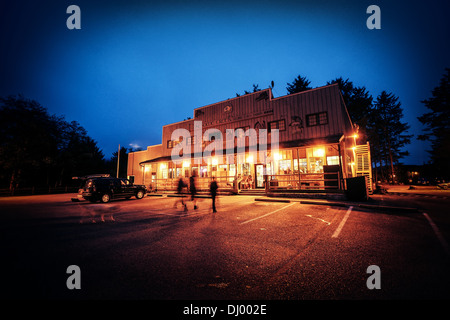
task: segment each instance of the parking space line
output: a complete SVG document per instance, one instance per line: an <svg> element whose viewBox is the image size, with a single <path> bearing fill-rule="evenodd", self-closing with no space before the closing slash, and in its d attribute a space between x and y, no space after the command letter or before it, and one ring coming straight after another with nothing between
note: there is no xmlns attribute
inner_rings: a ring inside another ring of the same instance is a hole
<svg viewBox="0 0 450 320"><path fill-rule="evenodd" d="M260 219L273 214L284 209L294 205L297 203L293 202L295 203L290 203L290 204L276 210L270 212L261 216L245 221L239 224L245 224L254 221L258 219Z"/></svg>
<svg viewBox="0 0 450 320"><path fill-rule="evenodd" d="M432 220L427 213L423 213L423 214L428 221L432 228L434 232L444 249L447 254L450 255L450 251L448 243L446 241L442 235L440 231L436 225Z"/></svg>
<svg viewBox="0 0 450 320"><path fill-rule="evenodd" d="M353 208L353 206L350 206L341 222L338 227L335 231L332 236L332 238L337 238L339 235L350 214Z"/></svg>

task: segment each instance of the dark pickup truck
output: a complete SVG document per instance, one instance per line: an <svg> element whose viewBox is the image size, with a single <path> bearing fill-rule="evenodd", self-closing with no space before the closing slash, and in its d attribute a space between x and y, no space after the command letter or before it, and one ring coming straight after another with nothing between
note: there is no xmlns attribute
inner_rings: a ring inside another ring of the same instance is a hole
<svg viewBox="0 0 450 320"><path fill-rule="evenodd" d="M108 177L94 177L86 180L84 186L82 187L81 194L83 198L91 202L95 202L99 200L104 203L108 203L111 199L123 198L128 199L134 196L138 199L142 199L146 193L146 187L143 185L134 185L127 179Z"/></svg>

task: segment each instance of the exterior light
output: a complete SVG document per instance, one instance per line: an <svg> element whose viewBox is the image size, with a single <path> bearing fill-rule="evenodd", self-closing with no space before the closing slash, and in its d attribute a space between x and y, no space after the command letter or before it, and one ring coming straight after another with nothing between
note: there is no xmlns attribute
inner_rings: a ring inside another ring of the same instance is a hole
<svg viewBox="0 0 450 320"><path fill-rule="evenodd" d="M323 157L325 153L325 150L322 148L316 148L318 149L314 149L313 152L313 156L316 157Z"/></svg>
<svg viewBox="0 0 450 320"><path fill-rule="evenodd" d="M213 157L215 158L212 158L212 165L218 165L218 161L217 157Z"/></svg>
<svg viewBox="0 0 450 320"><path fill-rule="evenodd" d="M184 160L182 164L183 167L185 168L190 166L190 164L188 160Z"/></svg>
<svg viewBox="0 0 450 320"><path fill-rule="evenodd" d="M251 155L250 154L247 158L247 163L253 163L253 156Z"/></svg>

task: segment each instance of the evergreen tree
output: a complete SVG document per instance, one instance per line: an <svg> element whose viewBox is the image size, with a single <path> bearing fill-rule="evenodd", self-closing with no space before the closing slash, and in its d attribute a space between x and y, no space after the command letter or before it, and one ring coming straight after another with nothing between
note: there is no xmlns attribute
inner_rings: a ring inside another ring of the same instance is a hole
<svg viewBox="0 0 450 320"><path fill-rule="evenodd" d="M36 101L27 99L22 96L11 96L4 98L0 98L0 185L8 185L12 194L18 186L30 187L35 186L57 186L69 182L74 175L85 175L101 171L105 164L102 152L98 148L96 142L88 136L86 130L74 121L69 123L61 116L50 115L47 110Z"/></svg>
<svg viewBox="0 0 450 320"><path fill-rule="evenodd" d="M449 179L450 177L450 154L449 150L450 142L450 68L445 68L446 72L441 79L439 85L432 90L432 97L428 99L421 101L431 112L424 114L417 119L425 125L424 134L419 135L418 139L423 140L427 140L431 142L431 150L429 152L431 156L431 161L436 171L442 178Z"/></svg>
<svg viewBox="0 0 450 320"><path fill-rule="evenodd" d="M384 90L377 98L369 115L368 129L373 153L381 165L384 160L384 168L389 167L389 175L392 182L397 181L394 166L398 164L400 159L409 154L408 151L403 151L403 147L410 142L413 135L408 135L407 130L411 127L406 123L402 123L403 113L399 99L392 93L388 93Z"/></svg>
<svg viewBox="0 0 450 320"><path fill-rule="evenodd" d="M300 75L291 83L287 83L287 87L286 88L288 92L288 94L292 94L305 91L311 89L313 89L308 85L310 85L310 81L305 77L301 77Z"/></svg>
<svg viewBox="0 0 450 320"><path fill-rule="evenodd" d="M364 86L358 87L354 86L353 82L348 79L345 80L341 77L326 83L331 84L337 83L340 89L350 117L353 123L359 127L358 138L358 142L365 143L368 139L370 142L370 137L368 136L367 129L369 118L370 113L372 108L373 97L369 93Z"/></svg>

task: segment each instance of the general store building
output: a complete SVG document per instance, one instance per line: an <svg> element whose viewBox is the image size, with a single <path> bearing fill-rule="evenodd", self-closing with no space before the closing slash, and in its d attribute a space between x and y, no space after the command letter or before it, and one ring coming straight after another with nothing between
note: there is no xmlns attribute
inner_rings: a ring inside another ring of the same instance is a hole
<svg viewBox="0 0 450 320"><path fill-rule="evenodd" d="M318 190L326 192L342 191L346 189L346 182L348 178L365 175L370 188L371 170L369 144L356 146L357 131L351 120L337 84L333 84L298 93L274 98L270 88L194 109L192 118L163 126L161 144L148 146L146 150L128 153L128 176L136 183L147 185L150 190L175 190L178 177L188 178L195 173L199 189L206 189L212 177L216 177L220 188L238 191L245 188L264 188L268 190L282 190L297 191ZM204 134L209 129L216 129L222 133L222 150L218 149L205 157L205 151L210 143L214 142L215 137ZM240 136L227 134L227 129L247 133L253 128L256 133L256 140L244 133L245 149L237 149L236 141ZM180 148L179 144L192 145L191 152L183 154L184 161L173 161L173 148ZM183 129L190 134L182 139L171 134L177 129ZM234 148L230 150L225 142L234 139ZM254 153L255 144L258 149L266 144L264 152ZM278 148L274 148L272 144L277 131ZM194 133L201 129L200 137ZM200 144L200 150L193 147Z"/></svg>

